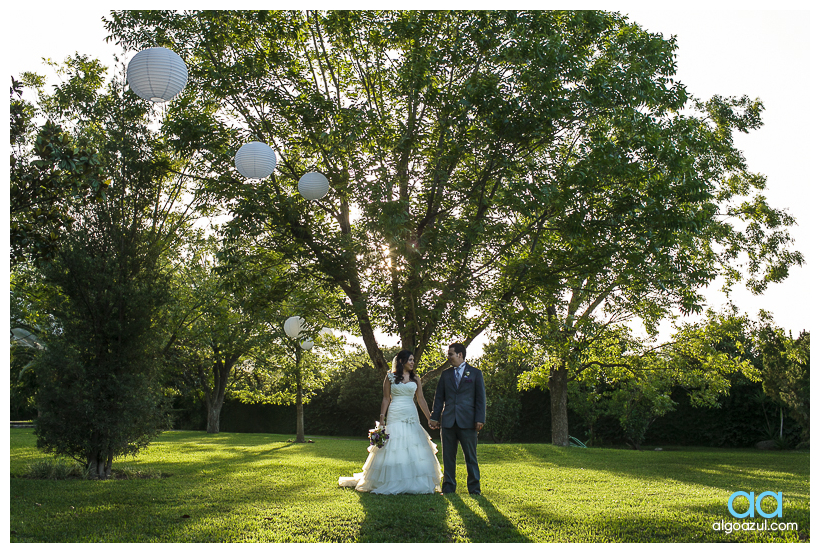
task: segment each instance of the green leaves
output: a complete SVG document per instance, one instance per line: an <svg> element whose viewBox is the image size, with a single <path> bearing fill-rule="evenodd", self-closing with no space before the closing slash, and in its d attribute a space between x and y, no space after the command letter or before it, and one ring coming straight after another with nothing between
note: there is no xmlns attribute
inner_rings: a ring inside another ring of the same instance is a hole
<svg viewBox="0 0 820 553"><path fill-rule="evenodd" d="M800 255L788 250L787 217L763 204L732 206L739 196L763 185L763 178L749 174L730 134L759 127L762 104L746 97L694 100L674 78L676 44L616 14L601 12L420 12L416 11L146 12L114 12L107 23L113 39L134 50L151 45L157 36L185 58L191 77L184 96L174 106L165 131L177 151L199 151L195 170L208 194L232 212L231 236L256 240L266 248L283 252L344 290L376 366L381 362L372 329L396 333L420 360L425 349L450 336L470 336L487 319L463 315L472 309L517 321L543 319L547 306L558 308L566 333L594 334L595 318L603 314L616 321L639 314L652 326L670 309L698 312L702 300L698 290L718 274L741 277L737 260L745 254L756 261L747 283L756 290L783 276ZM250 138L267 141L281 155L276 174L259 186L249 186L231 178L231 153ZM310 169L325 173L332 186L326 199L305 203L295 189L299 178ZM726 216L748 220L748 228L737 231ZM543 326L532 321L535 338Z"/></svg>
<svg viewBox="0 0 820 553"><path fill-rule="evenodd" d="M53 258L61 236L65 228L71 224L70 207L104 199L109 181L98 153L87 139L76 140L58 124L50 120L39 128L30 146L32 151L17 150L12 154L10 175L11 187L10 202L12 263L19 263L27 258L35 260L48 260ZM19 133L11 139L21 146L28 144L26 125L19 120L11 131ZM15 81L11 92L19 98L23 95L19 82ZM35 158L28 161L32 153Z"/></svg>
<svg viewBox="0 0 820 553"><path fill-rule="evenodd" d="M776 326L768 313L761 312L760 322L754 330L754 345L760 361L760 371L763 384L763 389L767 396L787 406L789 415L803 427L802 444L807 447L810 440L810 333L802 330L796 339L791 334L787 335L783 329Z"/></svg>

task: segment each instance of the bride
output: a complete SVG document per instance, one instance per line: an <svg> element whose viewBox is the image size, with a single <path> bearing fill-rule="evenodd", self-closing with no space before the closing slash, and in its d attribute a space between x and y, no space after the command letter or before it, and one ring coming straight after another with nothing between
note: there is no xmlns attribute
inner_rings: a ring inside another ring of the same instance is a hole
<svg viewBox="0 0 820 553"><path fill-rule="evenodd" d="M389 438L381 449L371 445L362 473L355 473L353 477L339 477L339 486L354 487L358 491L380 494L426 494L440 491L441 469L436 456L437 448L421 425L414 401L415 397L430 424L430 412L422 391L421 381L414 371L414 355L406 350L401 350L393 360L393 369L387 373L383 385L383 397L379 424L385 424L385 412L387 416L386 427Z"/></svg>

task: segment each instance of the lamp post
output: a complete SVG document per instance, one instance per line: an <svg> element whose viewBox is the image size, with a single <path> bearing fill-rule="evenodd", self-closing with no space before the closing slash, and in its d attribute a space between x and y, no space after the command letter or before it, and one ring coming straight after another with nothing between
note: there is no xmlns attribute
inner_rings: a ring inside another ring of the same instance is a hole
<svg viewBox="0 0 820 553"><path fill-rule="evenodd" d="M284 324L284 329L289 338L293 340L295 352L296 394L297 423L296 438L297 443L305 443L304 426L303 393L302 378L300 363L303 352L310 351L314 345L312 341L308 339L299 342L300 335L305 331L304 325L305 321L302 317L294 316L287 319Z"/></svg>

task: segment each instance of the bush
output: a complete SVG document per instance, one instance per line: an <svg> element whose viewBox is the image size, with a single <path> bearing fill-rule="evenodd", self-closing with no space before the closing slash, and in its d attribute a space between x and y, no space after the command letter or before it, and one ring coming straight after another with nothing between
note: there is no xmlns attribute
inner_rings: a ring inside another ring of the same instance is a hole
<svg viewBox="0 0 820 553"><path fill-rule="evenodd" d="M741 448L754 447L755 443L765 438L766 420L763 408L758 398L762 391L762 384L750 381L741 375L735 375L732 379L732 385L728 395L719 399L720 408L700 408L692 406L688 398L688 392L680 387L673 388L671 399L677 403L675 411L658 418L647 432L644 440L646 444ZM800 428L795 422L787 418L784 427L784 434L790 444L795 444L799 440Z"/></svg>
<svg viewBox="0 0 820 553"><path fill-rule="evenodd" d="M152 381L150 370L140 370L138 361L114 360L89 363L83 361L80 354L68 344L54 340L38 359L37 371L40 383L36 398L41 415L34 421L38 447L46 452L86 461L100 479L110 476L112 459L126 455L134 455L148 444L168 424L162 408L162 398Z"/></svg>
<svg viewBox="0 0 820 553"><path fill-rule="evenodd" d="M11 356L10 365L10 414L11 420L28 420L36 417L37 412L34 402L34 396L36 389L36 381L34 377L34 371L29 368L37 350L33 348L12 343L10 349Z"/></svg>
<svg viewBox="0 0 820 553"><path fill-rule="evenodd" d="M64 480L67 479L88 479L89 475L87 467L75 461L70 461L50 459L46 459L37 461L28 465L25 472L24 477L34 479Z"/></svg>
<svg viewBox="0 0 820 553"><path fill-rule="evenodd" d="M520 426L521 402L517 396L502 396L497 398L488 398L486 414L487 427L486 431L493 441L497 442L510 441L515 435L520 433L519 424Z"/></svg>
<svg viewBox="0 0 820 553"><path fill-rule="evenodd" d="M220 430L226 432L296 434L296 405L256 404L246 404L234 398L225 401L220 416ZM306 433L315 434L314 430L309 424L309 415L315 400L315 398L305 407ZM203 414L199 430L205 430L205 419ZM199 411L205 411L201 405Z"/></svg>
<svg viewBox="0 0 820 553"><path fill-rule="evenodd" d="M49 303L49 312L60 324L60 332L47 336L45 349L39 353L33 364L37 383L36 403L39 413L35 426L38 447L44 451L86 462L98 479L110 477L113 459L126 455L134 455L169 425L163 392L159 382L161 330L158 325L158 317L169 298L157 261L146 261L125 248L113 259L102 241L86 230L67 238L57 261L43 268L44 278L61 291Z"/></svg>

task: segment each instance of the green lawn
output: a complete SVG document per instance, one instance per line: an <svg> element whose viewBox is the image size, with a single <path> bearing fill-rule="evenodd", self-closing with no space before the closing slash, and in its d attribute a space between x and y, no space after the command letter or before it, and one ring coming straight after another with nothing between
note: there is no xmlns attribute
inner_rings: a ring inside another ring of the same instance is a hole
<svg viewBox="0 0 820 553"><path fill-rule="evenodd" d="M160 479L93 481L70 480L48 481L20 478L29 463L47 457L38 452L31 429L11 429L10 529L12 542L467 542L668 542L807 541L809 537L809 452L762 452L751 450L695 449L660 451L560 448L543 444L479 444L483 497L466 495L463 460L458 470L459 493L446 496L375 496L337 487L337 478L360 470L366 456L367 441L316 437L313 444L288 444L288 436L264 434L208 434L201 432L167 432L139 457L114 463L171 475ZM783 522L797 522L799 531L740 531L729 534L711 529L714 522L734 520L726 508L729 495L738 490L783 492Z"/></svg>

